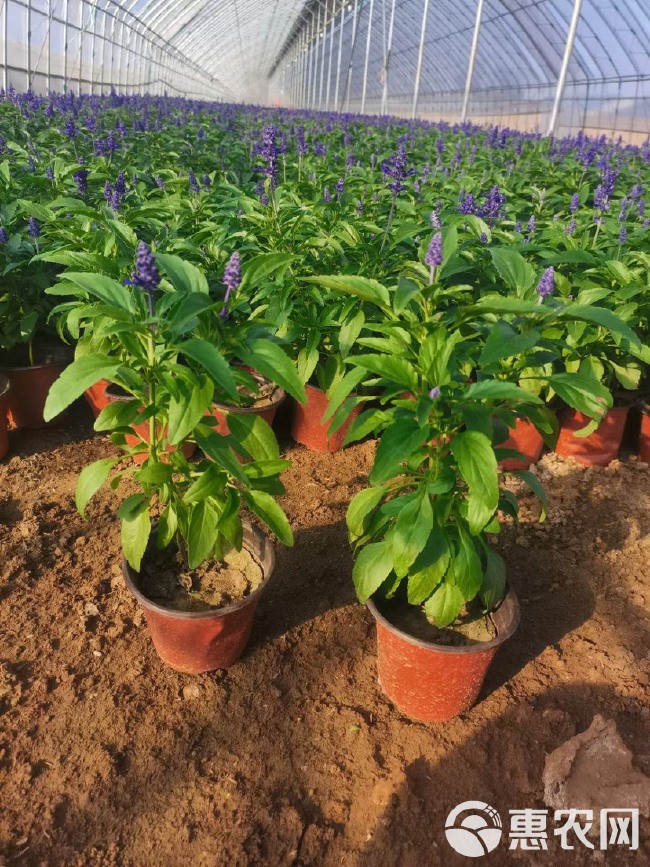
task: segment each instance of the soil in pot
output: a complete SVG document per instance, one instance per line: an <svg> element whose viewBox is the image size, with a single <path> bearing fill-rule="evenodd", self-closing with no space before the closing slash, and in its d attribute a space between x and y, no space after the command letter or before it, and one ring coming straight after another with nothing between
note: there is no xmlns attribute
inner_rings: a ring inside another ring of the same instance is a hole
<svg viewBox="0 0 650 867"><path fill-rule="evenodd" d="M122 567L125 583L143 609L156 650L163 661L177 671L194 674L230 667L243 652L250 636L257 604L273 572L274 554L272 543L259 529L244 523L243 546L251 559L233 560L225 569L220 565L216 566L214 577L208 578L207 571L198 570L188 573L183 570L169 577L158 577L153 574L155 563L149 564L145 561L142 575L133 571L123 559ZM155 590L147 589L151 593L171 595L174 606L191 606L189 610L160 604L143 593L153 579ZM231 597L241 595L238 600L218 607L208 604L208 600ZM232 588L224 589L224 574L229 568L236 574ZM186 587L177 588L181 574Z"/></svg>
<svg viewBox="0 0 650 867"><path fill-rule="evenodd" d="M544 442L542 437L534 425L528 420L517 418L513 429L505 442L499 444L500 448L514 449L524 454L524 460L513 458L508 458L500 462L501 468L505 470L527 470L531 464L536 464L542 454Z"/></svg>
<svg viewBox="0 0 650 867"><path fill-rule="evenodd" d="M376 621L379 682L384 692L400 711L410 718L425 722L441 722L450 720L471 707L476 700L490 665L499 646L513 634L519 622L519 606L514 592L510 590L498 608L487 618L468 617L459 629L437 630L428 623L423 613L417 630L409 623L400 624L400 610L403 604L380 599L370 600L367 604Z"/></svg>
<svg viewBox="0 0 650 867"><path fill-rule="evenodd" d="M291 432L292 438L313 451L335 453L341 449L345 436L352 422L359 415L360 407L355 407L347 420L337 431L329 436L328 431L330 420L323 424L323 417L327 411L329 403L326 393L320 389L308 384L305 388L307 399L306 403L301 404L296 401Z"/></svg>
<svg viewBox="0 0 650 867"><path fill-rule="evenodd" d="M34 346L34 364L30 363L27 346L21 346L0 358L0 370L8 376L11 387L8 400L8 414L10 423L19 428L30 428L35 429L54 426L65 419L66 411L47 423L43 420L43 411L49 390L58 377L72 360L73 354L70 348L62 344L44 342Z"/></svg>
<svg viewBox="0 0 650 867"><path fill-rule="evenodd" d="M561 457L572 457L581 464L588 466L606 466L617 457L622 441L629 409L625 407L615 407L610 410L593 433L586 437L578 437L573 434L588 425L591 419L576 410L568 409L562 413L560 430L555 450Z"/></svg>
<svg viewBox="0 0 650 867"><path fill-rule="evenodd" d="M241 406L215 401L211 412L205 414L212 417L217 421L216 429L221 435L225 436L229 434L228 418L229 414L249 414L260 415L269 425L273 423L277 409L287 397L284 390L261 375L251 372L251 374L258 383L258 390L254 392L247 391L244 387L239 389L243 402Z"/></svg>
<svg viewBox="0 0 650 867"><path fill-rule="evenodd" d="M126 434L125 439L126 443L129 447L133 447L141 443L141 438L148 443L150 433L149 420L131 426L140 435ZM104 390L104 394L106 401L105 405L113 401L128 401L133 399L132 395L126 392L118 386L108 383ZM184 442L181 448L183 455L188 459L193 455L196 449L195 443L191 442ZM147 452L134 455L133 459L136 464L142 464L148 457ZM166 451L171 452L175 451L177 446L168 445Z"/></svg>
<svg viewBox="0 0 650 867"><path fill-rule="evenodd" d="M0 374L0 460L5 457L9 448L8 425L8 414L10 385L9 378L4 374Z"/></svg>
<svg viewBox="0 0 650 867"><path fill-rule="evenodd" d="M262 566L250 551L244 548L240 551L232 550L227 553L222 561L207 562L194 569L188 569L177 549L168 548L160 550L154 547L146 553L145 567L140 574L140 589L148 599L163 607L179 611L208 611L235 603L249 596L262 584L264 577Z"/></svg>

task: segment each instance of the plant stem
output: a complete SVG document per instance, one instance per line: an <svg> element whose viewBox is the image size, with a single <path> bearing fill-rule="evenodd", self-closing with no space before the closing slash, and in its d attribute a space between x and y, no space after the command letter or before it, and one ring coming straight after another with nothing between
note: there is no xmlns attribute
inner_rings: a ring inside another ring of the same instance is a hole
<svg viewBox="0 0 650 867"><path fill-rule="evenodd" d="M34 356L33 335L29 338L28 347L28 354L30 366L35 366Z"/></svg>

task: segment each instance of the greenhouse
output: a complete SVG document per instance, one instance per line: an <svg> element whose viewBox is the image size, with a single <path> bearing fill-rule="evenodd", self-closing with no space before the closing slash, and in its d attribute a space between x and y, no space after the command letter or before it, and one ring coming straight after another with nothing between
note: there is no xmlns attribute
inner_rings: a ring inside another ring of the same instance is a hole
<svg viewBox="0 0 650 867"><path fill-rule="evenodd" d="M0 0L0 867L456 867L482 858L494 865L643 867L650 856L649 690L650 490L650 5L642 0Z"/></svg>

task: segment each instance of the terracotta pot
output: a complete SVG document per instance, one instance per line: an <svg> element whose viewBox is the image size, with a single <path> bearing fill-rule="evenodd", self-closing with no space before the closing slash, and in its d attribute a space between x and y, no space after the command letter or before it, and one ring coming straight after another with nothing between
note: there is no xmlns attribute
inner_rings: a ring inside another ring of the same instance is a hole
<svg viewBox="0 0 650 867"><path fill-rule="evenodd" d="M622 440L628 413L628 406L610 409L594 433L586 437L575 437L574 432L584 428L591 420L583 414L571 408L562 413L559 435L555 450L561 457L572 457L585 466L606 466L617 457Z"/></svg>
<svg viewBox="0 0 650 867"><path fill-rule="evenodd" d="M258 415L262 418L270 425L272 425L278 407L282 404L286 397L284 390L278 387L273 394L272 402L268 405L243 407L218 403L213 403L213 411L205 414L216 419L217 424L215 429L223 436L227 436L230 432L228 425L228 416L231 414Z"/></svg>
<svg viewBox="0 0 650 867"><path fill-rule="evenodd" d="M639 450L638 455L640 460L646 463L650 464L650 411L642 411L641 416L641 422L639 442Z"/></svg>
<svg viewBox="0 0 650 867"><path fill-rule="evenodd" d="M36 429L54 426L64 420L66 412L62 413L47 423L43 420L43 412L48 393L52 385L72 359L72 353L66 346L44 345L35 347L35 365L30 365L24 358L13 363L13 359L4 360L0 365L0 370L8 376L11 387L8 401L9 419L16 427Z"/></svg>
<svg viewBox="0 0 650 867"><path fill-rule="evenodd" d="M376 621L377 633L379 682L384 692L401 712L412 719L424 722L444 722L469 709L476 700L491 662L497 650L516 630L520 616L518 600L511 588L498 609L491 616L497 630L497 636L493 641L458 647L443 646L415 638L393 626L383 615L371 599L366 604Z"/></svg>
<svg viewBox="0 0 650 867"><path fill-rule="evenodd" d="M525 455L525 460L520 460L516 458L508 458L499 462L501 468L505 470L527 470L531 464L536 464L542 453L544 442L542 437L532 423L526 420L517 418L514 429L504 443L499 444L499 448L515 449Z"/></svg>
<svg viewBox="0 0 650 867"><path fill-rule="evenodd" d="M328 437L328 429L330 421L324 424L322 420L329 406L329 402L325 392L311 385L305 385L307 400L304 405L296 402L294 412L291 433L293 439L314 451L335 453L340 450L346 434L352 422L358 415L360 411L359 406L353 409L347 421L332 435Z"/></svg>
<svg viewBox="0 0 650 867"><path fill-rule="evenodd" d="M128 588L138 601L144 612L155 648L162 661L177 671L194 674L230 667L243 652L249 639L258 602L272 575L274 564L274 550L271 541L258 529L249 524L244 523L243 543L245 548L253 554L262 566L264 579L259 588L249 596L229 606L208 611L186 612L168 609L150 601L138 590L139 574L133 571L123 558L122 564L123 574Z"/></svg>
<svg viewBox="0 0 650 867"><path fill-rule="evenodd" d="M5 457L9 449L8 423L8 412L10 385L9 377L4 374L0 374L0 460Z"/></svg>
<svg viewBox="0 0 650 867"><path fill-rule="evenodd" d="M128 401L133 399L131 395L118 394L111 391L112 386L109 382L104 389L104 395L105 405L115 401ZM147 442L149 442L149 422L148 420L138 424L134 424L130 426ZM193 455L196 449L196 443L186 441L182 445L181 452L188 459ZM133 447L141 443L140 437L132 434L126 434L125 439L126 443L129 447ZM148 456L146 452L132 456L135 464L143 464ZM175 451L177 446L168 445L166 449L168 453Z"/></svg>
<svg viewBox="0 0 650 867"><path fill-rule="evenodd" d="M111 399L105 392L110 385L110 381L102 379L85 391L84 395L91 408L96 419L102 410L107 406Z"/></svg>

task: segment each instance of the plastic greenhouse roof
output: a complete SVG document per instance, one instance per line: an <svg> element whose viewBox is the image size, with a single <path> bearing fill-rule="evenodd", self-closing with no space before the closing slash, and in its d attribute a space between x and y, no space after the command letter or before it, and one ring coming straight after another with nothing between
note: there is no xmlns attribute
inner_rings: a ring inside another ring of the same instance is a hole
<svg viewBox="0 0 650 867"><path fill-rule="evenodd" d="M330 21L333 10L341 21L342 0L212 0L127 0L120 4L224 85L224 91L235 99L253 100L262 95L267 79L277 69L299 35L301 22L308 26L320 8L321 23ZM474 78L474 88L545 85L556 82L573 7L573 0L486 0ZM650 76L650 2L646 0L584 0L569 73L569 81L607 80ZM428 92L462 90L476 9L475 0L431 0L427 21L422 90ZM408 91L413 79L422 17L422 0L397 0L390 77L397 91ZM386 23L392 0L374 0L370 63L382 63L386 40ZM365 45L370 0L361 0L359 7L359 32L355 63L361 63Z"/></svg>

